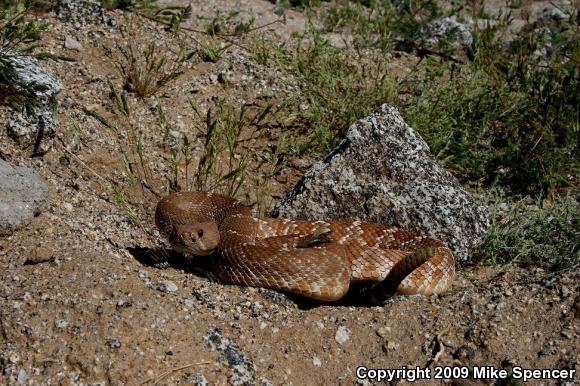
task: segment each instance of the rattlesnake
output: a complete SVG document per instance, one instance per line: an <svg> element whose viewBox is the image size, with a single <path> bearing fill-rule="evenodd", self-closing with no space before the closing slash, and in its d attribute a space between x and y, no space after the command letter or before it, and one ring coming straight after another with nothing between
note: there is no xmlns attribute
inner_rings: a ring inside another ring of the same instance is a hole
<svg viewBox="0 0 580 386"><path fill-rule="evenodd" d="M380 224L355 221L306 221L253 217L249 208L232 198L223 195L200 192L176 192L160 200L156 208L155 221L159 230L170 242L176 251L195 256L215 254L213 267L214 273L221 281L233 284L276 289L323 301L332 301L342 298L353 284L369 284L366 291L373 296L386 291L395 291L401 294L420 294L429 295L443 292L451 286L455 272L453 255L447 246L439 240Z"/></svg>

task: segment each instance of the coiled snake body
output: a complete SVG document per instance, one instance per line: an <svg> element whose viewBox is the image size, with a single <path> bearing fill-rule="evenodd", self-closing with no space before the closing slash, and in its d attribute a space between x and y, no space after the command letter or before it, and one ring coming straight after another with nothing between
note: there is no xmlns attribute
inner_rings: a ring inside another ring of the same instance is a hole
<svg viewBox="0 0 580 386"><path fill-rule="evenodd" d="M163 198L157 205L155 218L156 224L161 233L167 237L176 251L195 256L209 255L216 251L214 273L223 282L240 285L271 288L325 301L337 300L344 296L352 284L367 284L376 292L395 291L401 294L420 294L429 295L443 292L451 286L455 272L453 255L444 243L433 238L375 223L366 223L358 221L301 221L253 217L249 208L227 196L201 192L178 192Z"/></svg>

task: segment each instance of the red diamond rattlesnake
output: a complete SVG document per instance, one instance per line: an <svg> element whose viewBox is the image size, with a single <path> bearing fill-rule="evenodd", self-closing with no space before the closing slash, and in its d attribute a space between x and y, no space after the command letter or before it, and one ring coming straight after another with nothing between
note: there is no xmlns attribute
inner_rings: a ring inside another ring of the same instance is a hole
<svg viewBox="0 0 580 386"><path fill-rule="evenodd" d="M373 283L402 294L421 294L428 295L442 292L450 287L454 276L454 258L448 247L441 241L414 233L375 223L365 223L358 221L300 221L253 217L249 208L227 196L201 192L180 192L169 195L158 202L155 216L156 224L161 233L167 237L176 251L196 256L208 255L217 250L214 274L225 283L276 289L315 299L327 301L337 300L344 296L352 284Z"/></svg>

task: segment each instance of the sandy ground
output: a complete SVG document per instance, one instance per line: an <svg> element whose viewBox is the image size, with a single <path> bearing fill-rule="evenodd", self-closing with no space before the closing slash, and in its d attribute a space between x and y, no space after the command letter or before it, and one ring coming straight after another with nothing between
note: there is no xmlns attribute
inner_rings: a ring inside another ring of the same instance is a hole
<svg viewBox="0 0 580 386"><path fill-rule="evenodd" d="M59 131L52 150L42 157L30 158L30 150L21 150L2 130L0 156L14 164L30 166L46 180L51 192L51 203L28 227L0 240L0 384L123 385L153 384L342 385L374 383L377 379L356 379L374 372L360 368L401 370L389 384L410 382L422 369L422 384L449 383L458 385L513 384L498 372L480 373L478 379L464 379L467 371L517 368L559 370L541 374L553 379L531 380L529 384L579 384L578 368L580 299L577 273L553 275L541 270L502 272L486 266L461 270L451 292L439 297L394 297L381 307L362 307L345 304L314 304L271 291L219 284L194 265L165 250L166 245L154 228L152 211L171 174L170 143L185 134L192 139L195 157L199 158L203 124L188 104L193 98L203 112L216 107L216 97L263 106L265 101L280 100L296 91L296 81L274 66L258 64L246 48L252 41L239 39L217 63L206 62L198 48L179 79L162 88L155 96L141 99L127 93L132 117L124 119L115 109L107 79L120 89L124 80L112 63L125 60L117 47L165 39L172 48L172 38L153 22L109 11L114 26L74 25L60 22L52 15L41 16L51 26L41 45L47 51L76 58L76 62L42 62L64 87L59 97ZM265 181L262 176L281 133L274 125L249 137L242 149L252 153L250 176L237 196L261 213L288 191L314 159L294 160ZM240 5L243 15L256 15L256 26L275 20L275 7L267 1L220 2L222 14ZM301 30L305 15L290 10L288 26L273 25L263 32L283 45L292 30ZM195 1L191 28L202 28L217 8ZM83 107L98 112L122 128L118 135L82 112ZM140 133L146 161L140 164L130 142L132 133ZM154 108L161 103L172 128L167 136ZM81 51L64 49L63 42L67 34L82 43ZM151 189L132 182L126 171L129 164ZM127 205L120 204L112 186L122 189ZM0 125L5 126L6 110L1 110Z"/></svg>

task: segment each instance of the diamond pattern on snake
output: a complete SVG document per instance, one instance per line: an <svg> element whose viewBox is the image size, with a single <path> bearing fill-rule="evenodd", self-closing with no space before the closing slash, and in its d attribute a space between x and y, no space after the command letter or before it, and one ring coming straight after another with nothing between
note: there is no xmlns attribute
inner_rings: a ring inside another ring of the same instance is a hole
<svg viewBox="0 0 580 386"><path fill-rule="evenodd" d="M394 292L407 295L414 294L430 295L445 292L451 285L456 271L452 252L442 241L415 233L376 223L353 221L309 221L253 217L249 208L233 198L218 194L199 192L176 192L160 200L156 208L155 221L158 228L175 250L188 256L202 256L213 255L213 272L223 282L237 285L269 288L323 301L334 301L342 298L353 285L368 285L369 293Z"/></svg>

